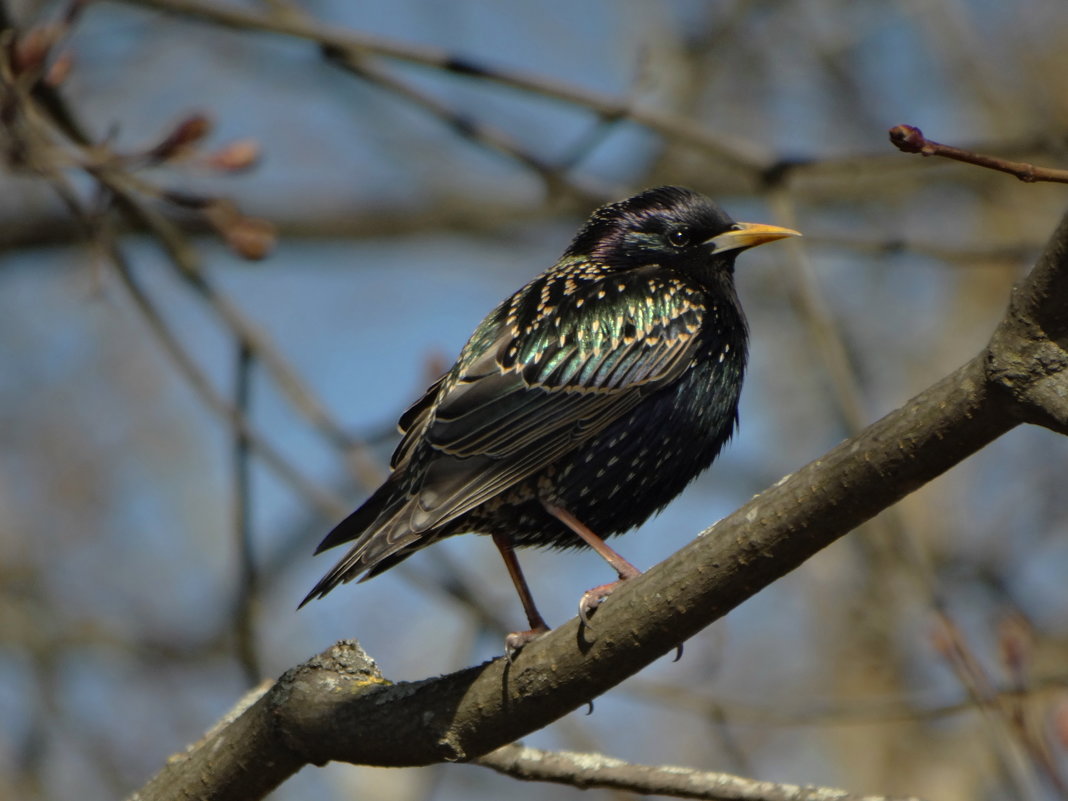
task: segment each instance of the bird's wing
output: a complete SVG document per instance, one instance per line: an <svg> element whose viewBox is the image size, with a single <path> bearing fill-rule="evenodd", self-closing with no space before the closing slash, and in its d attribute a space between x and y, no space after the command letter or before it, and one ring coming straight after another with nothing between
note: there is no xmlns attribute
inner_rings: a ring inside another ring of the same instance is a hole
<svg viewBox="0 0 1068 801"><path fill-rule="evenodd" d="M411 405L401 416L397 426L400 433L405 435L391 457L390 467L393 471L404 462L410 458L414 445L418 443L418 437L412 432L420 432L424 427L432 411L434 402L443 384L450 377L448 372L435 381L416 402Z"/></svg>
<svg viewBox="0 0 1068 801"><path fill-rule="evenodd" d="M418 402L406 416L407 434L396 452L404 458L426 459L422 482L412 488L410 527L417 532L447 523L552 463L632 410L647 394L678 379L692 361L705 311L698 288L671 276L645 269L578 283L564 275L550 273L534 281L490 316L469 343L452 373L437 388L433 403Z"/></svg>

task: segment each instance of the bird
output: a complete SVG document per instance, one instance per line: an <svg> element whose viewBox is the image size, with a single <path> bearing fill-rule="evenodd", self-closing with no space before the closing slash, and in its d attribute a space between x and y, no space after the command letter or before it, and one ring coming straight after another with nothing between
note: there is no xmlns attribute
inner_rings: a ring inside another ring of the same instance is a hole
<svg viewBox="0 0 1068 801"><path fill-rule="evenodd" d="M733 283L735 259L743 249L801 234L779 226L736 222L710 199L686 187L660 186L594 210L556 263L499 304L476 328L452 367L399 417L400 439L385 482L321 541L315 554L351 542L348 551L310 591L300 606L353 579L368 580L441 539L463 533L488 534L498 549L524 609L529 628L509 634L505 642L508 657L550 629L537 608L515 553L516 547L593 548L619 576L582 594L578 609L584 624L615 588L641 573L604 541L636 527L663 508L712 463L737 428L739 399L747 361L748 326Z"/></svg>

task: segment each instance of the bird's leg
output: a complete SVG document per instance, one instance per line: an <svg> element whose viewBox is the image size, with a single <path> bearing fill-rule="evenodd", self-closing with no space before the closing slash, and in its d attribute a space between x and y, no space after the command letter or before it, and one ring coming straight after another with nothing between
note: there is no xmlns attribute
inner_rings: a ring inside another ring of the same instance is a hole
<svg viewBox="0 0 1068 801"><path fill-rule="evenodd" d="M543 501L546 511L559 520L583 540L615 569L619 577L617 581L594 587L583 594L579 604L579 615L585 625L589 626L589 616L606 597L622 582L640 575L641 571L635 567L609 546L588 527L566 510Z"/></svg>
<svg viewBox="0 0 1068 801"><path fill-rule="evenodd" d="M500 553L519 596L530 627L529 630L510 633L505 639L506 657L510 663L513 656L527 643L550 630L537 609L528 585L519 565L510 535L494 533L492 539Z"/></svg>

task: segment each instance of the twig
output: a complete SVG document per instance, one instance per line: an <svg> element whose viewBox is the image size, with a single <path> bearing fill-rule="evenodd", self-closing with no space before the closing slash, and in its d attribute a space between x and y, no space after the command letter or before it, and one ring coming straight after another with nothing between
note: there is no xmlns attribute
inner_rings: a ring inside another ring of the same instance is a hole
<svg viewBox="0 0 1068 801"><path fill-rule="evenodd" d="M724 773L702 771L683 767L636 764L598 754L542 750L514 743L495 750L477 759L475 763L516 779L557 783L584 789L595 788L611 788L646 795L662 795L711 801L919 801L913 797L892 799L885 796L861 796L830 787L804 786L756 780Z"/></svg>
<svg viewBox="0 0 1068 801"><path fill-rule="evenodd" d="M724 163L753 174L761 174L775 162L771 154L749 142L711 133L701 124L660 109L646 108L609 95L540 76L488 66L439 48L424 47L284 15L264 15L227 5L196 0L119 0L128 4L209 21L215 24L246 31L271 32L315 42L319 45L344 51L361 52L409 62L467 77L499 83L513 88L589 109L604 119L628 119L673 140L701 150Z"/></svg>
<svg viewBox="0 0 1068 801"><path fill-rule="evenodd" d="M924 156L940 156L979 166L1013 175L1025 183L1044 182L1068 183L1068 170L1043 167L1039 167L1029 163L1012 161L995 156L986 155L927 139L919 128L909 125L899 125L890 129L889 134L890 141L901 151L907 153L918 153Z"/></svg>
<svg viewBox="0 0 1068 801"><path fill-rule="evenodd" d="M970 647L964 634L945 610L938 610L938 629L935 640L939 651L967 690L975 706L990 723L990 733L996 737L995 745L1015 741L1035 768L1037 773L1060 798L1068 798L1068 788L1045 748L1017 712L1021 708L1015 702L1026 694L1018 690L1021 683L1017 678L1017 692L998 693L993 681L982 663ZM1022 772L1022 766L1015 763L1011 752L998 749L1004 775L1015 784L1015 796L1021 798L1029 777Z"/></svg>
<svg viewBox="0 0 1068 801"><path fill-rule="evenodd" d="M60 171L44 169L43 175L79 225L84 235L99 246L101 252L107 255L130 294L135 304L189 383L201 396L207 405L226 419L278 475L328 517L334 517L343 513L347 506L331 494L319 488L255 431L238 408L228 403L216 390L164 321L157 308L135 277L133 269L108 226L95 226L93 217L84 207L70 182Z"/></svg>
<svg viewBox="0 0 1068 801"><path fill-rule="evenodd" d="M136 278L133 269L116 243L112 242L108 248L108 252L120 278L152 330L190 384L209 407L249 440L260 458L288 484L328 518L339 517L349 506L332 493L319 487L256 431L238 409L222 397L182 345L180 340L167 326L155 305Z"/></svg>
<svg viewBox="0 0 1068 801"><path fill-rule="evenodd" d="M135 224L148 230L164 249L178 274L213 310L238 340L252 349L294 407L334 445L355 457L357 476L362 484L373 488L381 479L381 472L376 460L368 453L365 447L338 424L264 332L252 323L230 299L218 292L205 274L196 254L174 224L157 211L140 202L129 186L125 175L114 169L93 169L90 173L116 197L119 207Z"/></svg>
<svg viewBox="0 0 1068 801"><path fill-rule="evenodd" d="M162 190L123 166L129 161L95 144L59 94L46 83L36 79L34 73L18 76L0 53L0 88L14 87L4 95L5 111L11 118L6 126L21 157L22 167L53 178L66 164L62 154L67 151L76 154L69 162L87 174L114 203L115 207L136 227L147 230L163 248L176 271L229 328L237 340L253 350L295 408L333 444L350 457L358 480L368 486L376 486L381 477L378 464L365 447L339 426L265 334L256 328L230 300L215 290L202 269L197 256L176 226L143 199L176 198L181 194ZM190 117L153 150L157 157L201 138L208 122L201 116ZM66 151L54 142L58 138L65 140ZM215 206L233 205L216 202Z"/></svg>
<svg viewBox="0 0 1068 801"><path fill-rule="evenodd" d="M863 429L869 417L862 404L862 393L857 372L852 364L843 334L829 308L826 293L821 290L806 247L792 245L783 252L791 264L784 274L797 315L808 331L830 383L841 421L851 435ZM795 204L788 193L779 188L770 193L769 204L777 221L782 225L799 224Z"/></svg>
<svg viewBox="0 0 1068 801"><path fill-rule="evenodd" d="M547 193L552 197L568 184L565 170L559 169L523 147L503 131L456 110L411 83L396 76L376 65L369 59L358 54L324 46L323 51L327 60L348 72L376 85L424 110L442 122L458 135L469 140L487 150L502 154L533 172L544 182Z"/></svg>
<svg viewBox="0 0 1068 801"><path fill-rule="evenodd" d="M233 622L237 656L250 686L263 679L255 629L256 616L259 606L259 578L252 540L251 503L251 443L243 431L235 429L233 440L233 468L234 478L233 495L234 531L238 554L238 595ZM253 352L247 343L239 343L235 367L234 407L245 419L250 419L251 388L253 369L255 361Z"/></svg>

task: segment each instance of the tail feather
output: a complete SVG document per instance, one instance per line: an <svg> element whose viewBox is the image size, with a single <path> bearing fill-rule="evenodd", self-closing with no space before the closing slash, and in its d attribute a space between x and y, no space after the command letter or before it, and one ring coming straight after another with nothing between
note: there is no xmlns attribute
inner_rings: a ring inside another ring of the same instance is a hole
<svg viewBox="0 0 1068 801"><path fill-rule="evenodd" d="M337 525L323 540L316 549L316 554L348 542L354 543L343 558L320 580L300 603L298 610L314 598L322 598L339 584L348 582L370 571L378 572L400 561L397 557L399 551L415 551L411 546L425 535L411 530L408 522L410 517L410 498L398 492L391 481L387 482L360 507Z"/></svg>
<svg viewBox="0 0 1068 801"><path fill-rule="evenodd" d="M397 489L392 476L359 507L334 527L317 546L313 554L317 555L334 547L354 540L358 543L366 536L378 527L377 523L384 517L392 517L397 509L406 499L405 495Z"/></svg>

